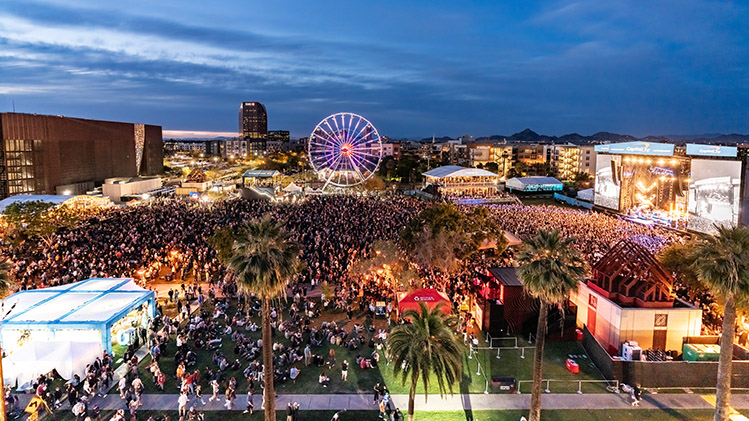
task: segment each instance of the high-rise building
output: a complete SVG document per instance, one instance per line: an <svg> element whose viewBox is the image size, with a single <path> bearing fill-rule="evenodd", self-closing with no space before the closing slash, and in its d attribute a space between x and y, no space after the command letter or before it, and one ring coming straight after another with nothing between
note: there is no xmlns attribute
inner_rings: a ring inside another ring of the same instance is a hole
<svg viewBox="0 0 749 421"><path fill-rule="evenodd" d="M140 175L156 175L163 172L162 130L160 126L93 120L55 116L14 113L0 113L0 198L21 194L82 194L111 177L134 177Z"/></svg>
<svg viewBox="0 0 749 421"><path fill-rule="evenodd" d="M247 147L246 154L263 154L267 149L268 132L267 125L267 113L264 105L258 102L242 102L239 109L239 132L240 138L246 141Z"/></svg>

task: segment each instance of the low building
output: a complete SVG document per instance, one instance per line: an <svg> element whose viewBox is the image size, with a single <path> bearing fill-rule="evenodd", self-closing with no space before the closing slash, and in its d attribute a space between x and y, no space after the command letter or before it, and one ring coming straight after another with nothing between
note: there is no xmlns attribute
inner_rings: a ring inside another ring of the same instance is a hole
<svg viewBox="0 0 749 421"><path fill-rule="evenodd" d="M439 192L447 196L472 196L476 195L489 196L497 194L497 183L499 180L499 175L483 169L461 167L461 166L450 165L436 168L423 173L427 185L433 185L437 187Z"/></svg>
<svg viewBox="0 0 749 421"><path fill-rule="evenodd" d="M162 186L162 180L158 177L150 178L111 178L106 180L102 187L102 195L109 198L115 202L120 202L122 197L139 195L160 189Z"/></svg>
<svg viewBox="0 0 749 421"><path fill-rule="evenodd" d="M563 191L563 183L552 177L533 176L531 177L517 177L506 181L506 188L512 191L522 192L526 193L531 192L546 192Z"/></svg>
<svg viewBox="0 0 749 421"><path fill-rule="evenodd" d="M651 253L641 245L623 239L592 267L592 279L581 283L571 299L578 305L577 326L584 326L611 355L620 355L623 342L635 341L642 350L676 351L681 352L684 337L700 336L702 319L702 310L673 297L673 280Z"/></svg>

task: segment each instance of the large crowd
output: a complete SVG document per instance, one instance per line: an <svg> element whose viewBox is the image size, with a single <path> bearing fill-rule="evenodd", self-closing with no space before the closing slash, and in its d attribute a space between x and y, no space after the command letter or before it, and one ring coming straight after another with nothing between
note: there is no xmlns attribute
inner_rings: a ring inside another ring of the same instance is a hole
<svg viewBox="0 0 749 421"><path fill-rule="evenodd" d="M162 319L163 330L151 330L147 339L154 364L148 367L155 385L164 387L164 375L178 378L181 391L203 401L201 390L223 395L228 409L234 409L238 387L236 378L225 378L221 373L241 366L249 402L262 385L261 340L251 333L258 329L251 316L259 311L258 301L239 292L231 274L221 264L208 239L221 227L237 228L246 221L269 213L274 220L284 221L294 240L302 245L303 270L289 285L290 303L274 309L274 330L286 340L273 344L277 381L293 381L298 375L299 365L318 367L321 388L328 385L333 366L344 380L349 363L363 369L377 365L378 353L364 350L375 347L386 338L387 332L374 332L361 325L346 328L317 320L322 306L346 311L350 321L353 313L373 316L376 301L390 301L389 291L356 277L349 271L354 263L368 255L374 240L395 240L409 220L430 204L411 198L359 198L351 196L317 196L292 204L236 200L218 202L208 207L200 203L158 200L146 205L106 213L106 219L89 221L76 229L58 232L49 243L29 242L4 248L14 264L12 272L24 290L78 281L92 277L135 277L142 280L161 278L208 282L207 289L183 285L181 291L170 291L169 300L179 305L176 320ZM654 252L679 239L678 235L660 228L643 227L599 213L541 206L489 205L490 217L501 227L524 240L540 229L559 229L563 235L574 235L581 251L592 264L621 239L632 239ZM479 253L464 261L457 272L450 275L421 270L421 285L444 290L458 306L490 266L512 266L512 252L501 256ZM336 362L335 353L319 356L314 349L325 342L363 353L354 361ZM126 381L118 386L123 397L129 396L128 405L138 400L136 391L144 376L134 363ZM170 352L177 365L176 373L162 373L157 363L160 356ZM211 367L195 367L197 350L213 350ZM311 299L309 291L325 283L333 290L320 301ZM190 312L189 301L213 302L212 311ZM216 345L228 337L234 346L234 355L223 355ZM186 409L185 398L180 397L180 407ZM230 310L229 299L239 307Z"/></svg>

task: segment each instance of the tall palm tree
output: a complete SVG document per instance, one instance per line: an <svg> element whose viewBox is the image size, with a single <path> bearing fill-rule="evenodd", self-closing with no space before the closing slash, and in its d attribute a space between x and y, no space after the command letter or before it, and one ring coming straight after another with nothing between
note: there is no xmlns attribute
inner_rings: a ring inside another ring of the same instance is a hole
<svg viewBox="0 0 749 421"><path fill-rule="evenodd" d="M749 294L749 228L739 226L731 228L723 227L718 227L717 235L703 238L696 245L694 251L694 265L699 279L711 290L715 293L722 296L724 300L724 313L720 343L720 351L716 390L716 405L714 420L727 420L729 416L731 386L733 345L734 341L736 312L736 302Z"/></svg>
<svg viewBox="0 0 749 421"><path fill-rule="evenodd" d="M530 421L539 421L541 408L541 387L548 309L549 305L562 304L569 296L570 292L576 289L579 281L583 280L587 273L587 267L579 252L573 247L574 237L564 239L557 230L549 231L540 230L536 237L526 240L518 257L520 265L517 271L527 293L540 301L540 308L537 328L534 361Z"/></svg>
<svg viewBox="0 0 749 421"><path fill-rule="evenodd" d="M231 254L228 260L228 267L237 277L239 290L255 294L262 302L262 330L265 395L265 420L276 421L273 360L270 318L271 301L284 294L287 284L299 270L300 266L299 258L300 246L292 240L289 232L284 229L282 223L274 223L267 215L261 219L251 221L243 227L242 236L234 241Z"/></svg>
<svg viewBox="0 0 749 421"><path fill-rule="evenodd" d="M441 397L449 391L452 395L453 386L460 381L463 371L462 365L465 348L461 340L457 337L454 329L458 322L456 316L443 314L439 306L430 311L424 302L420 302L420 311L410 310L403 313L404 318L412 320L409 324L399 325L392 329L387 341L387 348L395 376L401 375L403 385L410 379L408 410L409 421L414 420L414 401L416 388L421 378L424 389L426 402L431 373L435 374Z"/></svg>

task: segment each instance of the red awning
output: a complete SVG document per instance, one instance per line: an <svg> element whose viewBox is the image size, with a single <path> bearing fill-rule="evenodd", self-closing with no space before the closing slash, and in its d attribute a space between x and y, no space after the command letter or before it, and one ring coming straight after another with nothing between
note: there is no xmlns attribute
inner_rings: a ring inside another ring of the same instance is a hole
<svg viewBox="0 0 749 421"><path fill-rule="evenodd" d="M420 302L425 302L430 310L438 306L442 306L443 313L447 314L451 313L451 303L447 296L443 293L434 289L420 289L405 293L398 293L398 309L401 314L405 311L411 309L419 311L420 307Z"/></svg>

